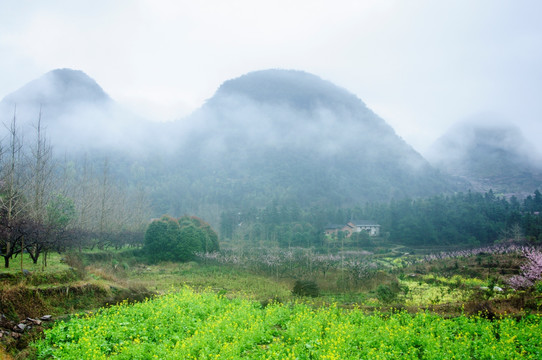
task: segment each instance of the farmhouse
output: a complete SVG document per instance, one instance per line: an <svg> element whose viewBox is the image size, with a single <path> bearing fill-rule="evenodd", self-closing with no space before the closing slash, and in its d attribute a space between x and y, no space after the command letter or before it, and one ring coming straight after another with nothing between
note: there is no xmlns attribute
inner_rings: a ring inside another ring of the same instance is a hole
<svg viewBox="0 0 542 360"><path fill-rule="evenodd" d="M354 232L359 232L363 231L367 232L371 236L379 236L380 232L380 225L374 221L370 220L350 220L347 224L341 225L332 224L334 225L329 225L324 229L326 235L336 234L340 231L346 233L346 237L350 237Z"/></svg>
<svg viewBox="0 0 542 360"><path fill-rule="evenodd" d="M350 237L354 230L353 226L352 226L348 224L343 225L335 224L329 224L324 230L325 234L328 235L336 234L340 232L347 233L346 237Z"/></svg>

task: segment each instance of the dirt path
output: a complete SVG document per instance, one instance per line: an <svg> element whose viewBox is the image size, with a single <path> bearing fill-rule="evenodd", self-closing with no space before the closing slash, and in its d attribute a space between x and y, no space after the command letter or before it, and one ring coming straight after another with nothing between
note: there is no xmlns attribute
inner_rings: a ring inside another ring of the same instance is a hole
<svg viewBox="0 0 542 360"><path fill-rule="evenodd" d="M405 247L403 245L399 245L397 246L396 246L390 249L390 251L398 254L403 254L403 252L397 251L400 249Z"/></svg>

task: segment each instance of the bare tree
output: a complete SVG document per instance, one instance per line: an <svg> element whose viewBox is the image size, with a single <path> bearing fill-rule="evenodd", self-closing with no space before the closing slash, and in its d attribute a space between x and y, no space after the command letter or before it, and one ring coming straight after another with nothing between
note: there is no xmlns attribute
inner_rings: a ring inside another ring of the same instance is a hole
<svg viewBox="0 0 542 360"><path fill-rule="evenodd" d="M522 229L519 223L513 223L511 226L502 230L500 236L500 242L521 242L524 238L523 230Z"/></svg>
<svg viewBox="0 0 542 360"><path fill-rule="evenodd" d="M0 244L1 254L4 258L4 265L8 269L10 259L18 252L22 252L21 244L23 237L21 233L17 231L19 221L25 209L25 205L23 201L22 191L23 183L21 173L22 173L21 156L22 143L18 135L18 130L16 124L16 108L15 106L13 118L8 128L9 143L6 156L2 157L3 161L2 166L2 193L0 197L1 218L0 225L1 229L0 240Z"/></svg>
<svg viewBox="0 0 542 360"><path fill-rule="evenodd" d="M46 263L46 255L48 250L53 244L55 239L51 234L51 230L46 222L47 217L46 208L51 188L51 184L54 167L52 156L52 147L48 142L41 124L42 112L40 107L40 110L37 123L35 127L36 137L34 145L31 149L29 157L27 194L26 196L29 202L28 211L31 221L36 225L32 227L33 231L33 235L29 240L24 248L27 250L35 263L42 252L44 253L44 266Z"/></svg>
<svg viewBox="0 0 542 360"><path fill-rule="evenodd" d="M72 240L72 245L77 246L81 251L83 247L95 247L104 248L108 246L120 247L129 244L139 244L149 217L148 199L142 188L135 188L119 184L111 174L110 163L108 159L103 160L103 167L98 171L93 167L94 162L86 158L78 163L65 161L60 173L62 177L58 182L57 192L69 198L73 199L76 215L71 227L79 230L72 233L76 235Z"/></svg>
<svg viewBox="0 0 542 360"><path fill-rule="evenodd" d="M83 161L82 168L80 176L76 179L74 198L76 201L76 207L78 211L78 227L82 229L86 229L87 231L96 232L97 228L95 225L95 210L97 206L97 201L98 197L96 192L98 185L93 173L93 166L86 156Z"/></svg>
<svg viewBox="0 0 542 360"><path fill-rule="evenodd" d="M95 238L98 230L98 218L99 196L97 193L99 185L94 173L92 163L86 155L81 163L71 162L65 162L62 181L61 179L60 183L62 187L56 191L66 197L72 199L74 203L75 213L73 222L71 228L77 230L68 232L74 235L69 244L66 237L64 246L76 246L81 252L84 247L89 246L91 240Z"/></svg>

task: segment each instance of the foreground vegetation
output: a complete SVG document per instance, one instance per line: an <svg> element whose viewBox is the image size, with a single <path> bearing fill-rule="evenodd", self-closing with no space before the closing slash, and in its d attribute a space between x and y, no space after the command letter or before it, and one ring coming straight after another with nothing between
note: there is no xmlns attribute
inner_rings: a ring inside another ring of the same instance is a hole
<svg viewBox="0 0 542 360"><path fill-rule="evenodd" d="M0 343L19 358L113 358L126 359L149 358L298 358L339 359L356 358L489 359L540 358L542 346L540 336L540 310L542 306L542 255L538 246L539 236L523 236L522 229L533 229L501 216L509 202L492 197L471 194L403 204L406 212L423 218L427 210L462 199L466 202L460 208L492 209L487 218L500 215L502 221L486 222L471 229L481 229L487 238L469 235L471 239L482 239L484 246L467 249L424 241L405 227L394 234L412 235L421 241L392 242L394 231L375 238L363 233L347 236L341 233L324 237L317 228L281 217L284 211L271 211L239 223L230 237L218 242L218 236L207 222L192 216L174 217L164 216L151 222L143 236L122 236L98 231L72 237L68 229L78 229L62 221L63 242L52 242L46 248L47 262L38 263L34 249L40 244L32 239L25 226L5 236L11 250L2 254L12 265L0 272ZM31 322L45 314L52 314L57 321L51 328L47 323L32 325L33 330L16 330L19 321ZM535 219L539 224L540 216L534 209L519 213L519 219ZM415 226L410 223L419 233L432 226ZM537 192L531 202L536 205L542 197Z"/></svg>
<svg viewBox="0 0 542 360"><path fill-rule="evenodd" d="M363 251L320 255L309 249L260 249L252 252L248 249L224 248L220 254L199 254L198 261L147 263L141 249L97 250L51 256L49 266L44 269L37 265L25 277L15 268L3 273L0 300L2 312L10 318L17 319L53 314L56 321L52 329L46 324L24 333L17 341L6 335L1 341L18 358L69 358L82 354L87 358L184 358L368 358L454 358L447 355L449 350L458 358L522 358L540 358L540 311L542 304L542 293L539 285L515 292L507 282L516 274L520 274L526 262L517 245L504 246L422 255L407 254L397 247L376 248L374 253ZM299 283L312 285L318 292L295 292Z"/></svg>
<svg viewBox="0 0 542 360"><path fill-rule="evenodd" d="M188 288L133 305L121 304L65 322L57 323L37 345L37 358L88 359L214 359L218 358L231 359L243 358L258 359L357 359L361 358L374 359L539 359L542 353L542 318L538 315L529 315L518 321L512 318L506 317L493 321L480 317L461 316L449 319L423 312L413 315L403 312L386 315L378 313L367 314L358 309L346 310L333 305L315 309L306 304L297 302L285 305L273 303L263 307L258 303L240 299L230 300L208 291L198 293Z"/></svg>

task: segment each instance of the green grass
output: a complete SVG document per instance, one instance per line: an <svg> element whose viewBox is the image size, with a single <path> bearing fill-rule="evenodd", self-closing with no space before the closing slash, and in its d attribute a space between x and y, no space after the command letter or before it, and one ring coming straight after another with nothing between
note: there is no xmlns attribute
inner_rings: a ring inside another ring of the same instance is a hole
<svg viewBox="0 0 542 360"><path fill-rule="evenodd" d="M60 259L65 258L65 255L54 252L47 255L47 266L43 267L42 257L41 255L36 264L33 263L31 257L25 253L23 257L23 269L30 271L33 274L53 274L67 270L71 267ZM3 265L0 269L0 274L7 274L18 275L22 274L21 267L21 256L19 255L16 257L11 259L10 263L10 267L6 269Z"/></svg>
<svg viewBox="0 0 542 360"><path fill-rule="evenodd" d="M141 286L153 291L161 293L188 285L197 289L211 289L217 293L226 294L230 297L239 296L250 299L263 301L276 298L285 300L291 298L291 289L294 281L286 279L276 279L251 273L243 270L226 266L208 265L192 262L188 263L162 263L155 265L147 265L135 267L122 271L122 282L128 286Z"/></svg>
<svg viewBox="0 0 542 360"><path fill-rule="evenodd" d="M240 297L263 302L273 299L288 301L293 299L291 292L295 279L255 273L241 268L228 265L207 264L198 262L178 263L167 262L151 265L138 262L145 259L134 257L134 251L129 249L113 251L95 251L83 254L83 260L87 267L87 280L126 287L143 287L158 293L162 293L187 285L197 289L209 289L229 297ZM409 306L426 306L467 301L473 292L488 284L488 279L483 280L470 274L464 270L465 266L473 267L474 258L442 263L440 268L433 264L426 265L427 273L411 279L403 275L400 282L402 289L394 303ZM375 291L379 284L387 284L397 280L392 269L387 271L379 271L367 279L345 284L341 280L341 271L329 271L326 278L316 278L321 290L321 295L318 302L339 302L345 304L355 303L364 306L388 305L378 301ZM462 265L457 267L463 275L454 274L448 270L458 261ZM411 271L407 268L402 270L408 273L415 270L416 264ZM389 264L396 262L402 258L394 258ZM478 270L475 275L482 275Z"/></svg>
<svg viewBox="0 0 542 360"><path fill-rule="evenodd" d="M24 261L25 267L32 272L30 276L24 277L16 266L17 261L12 261L12 267L2 271L10 275L12 283L21 284L34 288L44 289L73 284L92 284L106 289L113 288L133 289L138 288L145 288L153 292L162 293L188 285L196 289L209 289L229 297L238 297L265 302L273 299L288 301L293 299L291 292L295 279L255 273L238 267L194 262L184 263L161 263L153 265L145 264L138 250L130 249L113 250L109 249L62 255L50 253L47 268L42 268L41 263L33 264L26 255ZM488 279L483 280L477 277L484 274L475 267L479 267L474 258L448 261L437 264L414 265L411 269L405 268L401 270L403 274L424 270L415 279L401 275L401 291L394 303L410 306L425 306L466 301L472 293L481 287L488 285ZM345 304L355 303L364 306L388 305L379 302L375 292L379 284L388 284L395 281L394 269L376 272L374 276L352 283L344 283L341 279L341 272L329 271L326 278L315 279L320 286L321 296L318 302L339 302ZM401 266L401 257L386 259L388 265ZM66 262L75 267L75 271ZM458 273L452 272L455 267ZM499 259L504 263L506 259Z"/></svg>

